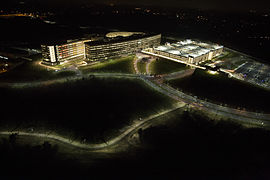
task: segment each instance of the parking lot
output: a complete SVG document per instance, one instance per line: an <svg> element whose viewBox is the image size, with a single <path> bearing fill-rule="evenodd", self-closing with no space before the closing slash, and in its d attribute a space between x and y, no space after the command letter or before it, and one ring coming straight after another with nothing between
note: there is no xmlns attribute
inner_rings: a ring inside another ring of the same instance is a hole
<svg viewBox="0 0 270 180"><path fill-rule="evenodd" d="M240 66L235 70L235 73L239 75L245 80L251 83L261 86L265 87L270 88L270 66L258 62L252 61L248 62L247 62Z"/></svg>

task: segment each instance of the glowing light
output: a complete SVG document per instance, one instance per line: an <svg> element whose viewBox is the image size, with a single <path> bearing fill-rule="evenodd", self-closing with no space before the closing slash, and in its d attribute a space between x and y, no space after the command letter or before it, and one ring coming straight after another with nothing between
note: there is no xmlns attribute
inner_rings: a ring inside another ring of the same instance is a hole
<svg viewBox="0 0 270 180"><path fill-rule="evenodd" d="M208 70L207 72L210 74L214 75L219 74L217 71Z"/></svg>

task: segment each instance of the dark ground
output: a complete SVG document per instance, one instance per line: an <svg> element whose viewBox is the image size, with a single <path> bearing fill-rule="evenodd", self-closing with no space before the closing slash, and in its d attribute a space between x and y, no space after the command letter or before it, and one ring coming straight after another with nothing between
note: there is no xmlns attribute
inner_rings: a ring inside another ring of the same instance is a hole
<svg viewBox="0 0 270 180"><path fill-rule="evenodd" d="M262 112L269 113L270 111L269 107L270 103L267 99L270 99L270 91L259 87L256 87L248 83L227 77L228 76L224 74L214 75L209 74L205 71L199 70L197 69L192 76L186 77L182 79L178 79L170 81L169 82L173 87L178 88L182 90L187 93L197 96L201 99L205 99L211 102L219 104L226 104L231 107L238 108L238 107L242 108L246 108L246 110L257 112Z"/></svg>
<svg viewBox="0 0 270 180"><path fill-rule="evenodd" d="M200 179L269 179L270 175L269 171L270 169L269 163L270 158L269 153L270 148L269 143L270 133L261 129L246 129L240 126L230 122L215 122L207 120L203 117L194 114L184 113L176 122L174 127L160 126L150 128L141 132L142 147L132 148L128 151L112 155L108 158L101 158L90 163L81 163L75 159L63 157L56 146L52 146L48 143L38 146L33 147L27 146L20 146L16 144L16 137L12 136L7 139L2 139L0 144L1 170L0 177L7 177L17 179L114 179Z"/></svg>
<svg viewBox="0 0 270 180"><path fill-rule="evenodd" d="M167 109L173 106L174 101L167 97L153 90L142 82L135 79L94 78L90 79L78 80L75 82L69 82L31 88L14 89L6 88L0 88L2 101L4 106L1 108L2 118L0 119L1 129L30 131L32 129L36 132L43 132L47 133L51 131L72 139L80 141L85 138L87 142L102 142L113 135L114 136L119 133L119 129L128 125L134 120L141 118L147 117L156 113L163 109Z"/></svg>

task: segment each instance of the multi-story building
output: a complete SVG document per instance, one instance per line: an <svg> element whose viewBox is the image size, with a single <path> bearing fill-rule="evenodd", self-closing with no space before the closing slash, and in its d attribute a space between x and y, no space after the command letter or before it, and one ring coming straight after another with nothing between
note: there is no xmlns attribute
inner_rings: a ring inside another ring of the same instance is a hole
<svg viewBox="0 0 270 180"><path fill-rule="evenodd" d="M188 39L189 40L179 41L180 42L170 44L170 43L165 44L165 45L152 48L145 49L143 52L145 53L149 53L155 55L160 55L164 57L164 58L168 57L168 59L176 61L185 63L198 65L200 63L208 60L212 60L215 57L219 55L223 52L223 46L216 44L212 44L195 41L190 40Z"/></svg>
<svg viewBox="0 0 270 180"><path fill-rule="evenodd" d="M46 64L55 65L65 61L68 60L78 57L84 57L85 49L85 45L84 43L89 41L91 40L76 40L78 41L73 41L56 45L41 45L42 54L43 58L43 63Z"/></svg>
<svg viewBox="0 0 270 180"><path fill-rule="evenodd" d="M55 65L65 61L70 60L77 57L90 61L95 61L104 60L125 55L132 54L146 48L151 48L155 46L159 46L161 39L161 34L147 34L139 32L113 32L107 34L104 38L96 40L88 39L80 40L64 43L58 45L52 44L54 45L41 45L42 50L43 62L44 64Z"/></svg>
<svg viewBox="0 0 270 180"><path fill-rule="evenodd" d="M85 43L85 57L87 60L94 61L104 60L117 57L124 55L134 54L132 53L138 52L146 48L151 48L155 46L159 46L161 41L161 34L156 35L145 34L141 34L138 33L134 34L130 34L129 36L125 36L121 35L117 36L110 35L110 37L115 37L113 38L107 38L100 41L94 41Z"/></svg>

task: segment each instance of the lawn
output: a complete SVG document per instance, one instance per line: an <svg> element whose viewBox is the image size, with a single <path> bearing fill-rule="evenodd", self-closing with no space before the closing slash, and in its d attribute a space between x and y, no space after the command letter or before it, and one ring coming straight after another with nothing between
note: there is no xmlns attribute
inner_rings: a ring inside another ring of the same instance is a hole
<svg viewBox="0 0 270 180"><path fill-rule="evenodd" d="M257 111L270 112L269 105L270 107L270 101L265 100L270 98L270 91L265 90L261 88L256 87L247 83L237 80L228 78L227 75L220 74L218 75L211 75L206 72L202 70L197 69L193 75L182 79L178 79L169 81L169 82L173 87L178 88L186 92L197 96L202 99L206 99L213 102L218 103L227 104L233 107L242 107L252 111Z"/></svg>
<svg viewBox="0 0 270 180"><path fill-rule="evenodd" d="M108 72L127 73L134 73L135 71L133 66L133 62L134 56L132 55L133 56L129 56L116 59L112 59L107 61L102 62L98 62L97 64L86 66L80 67L80 70L85 74L92 72Z"/></svg>
<svg viewBox="0 0 270 180"><path fill-rule="evenodd" d="M31 62L25 62L19 66L13 69L8 72L1 74L0 75L0 82L25 82L34 81L47 80L57 78L65 77L70 76L72 76L76 73L71 71L59 72L58 73L51 69L52 70L47 70L44 66L40 66L37 62L38 61L35 61Z"/></svg>
<svg viewBox="0 0 270 180"><path fill-rule="evenodd" d="M155 61L153 61L150 65L150 70L152 74L167 74L183 70L188 68L190 68L186 66L186 65L172 61L160 58Z"/></svg>
<svg viewBox="0 0 270 180"><path fill-rule="evenodd" d="M77 57L70 59L65 62L54 66L55 68L59 69L68 68L68 67L73 65L76 66L82 62L83 62L84 58L83 56L78 56L80 57Z"/></svg>
<svg viewBox="0 0 270 180"><path fill-rule="evenodd" d="M30 62L26 61L22 64L6 73L0 74L0 82L23 82L36 81L47 80L66 77L73 76L77 73L76 72L70 71L63 71L55 72L53 69L47 68L44 66L39 65L38 63L41 59L35 59L34 61ZM87 66L80 67L80 70L85 74L92 72L113 72L130 73L134 73L133 62L133 60L134 56L127 56L129 57L125 57L118 59L111 60L104 62L99 62L95 65ZM58 65L54 67L62 68L65 67L82 60L80 59L76 59L72 61L62 65Z"/></svg>
<svg viewBox="0 0 270 180"><path fill-rule="evenodd" d="M146 62L142 61L139 61L137 64L138 71L143 74L146 73Z"/></svg>
<svg viewBox="0 0 270 180"><path fill-rule="evenodd" d="M2 102L5 102L5 106L1 109L2 115L0 122L1 129L19 129L28 130L33 128L35 132L48 132L52 131L68 137L78 140L85 138L89 142L102 142L106 139L119 133L119 129L128 125L134 120L146 117L173 106L175 102L169 98L155 91L139 80L134 79L94 78L90 80L79 80L76 82L70 82L45 86L37 88L15 89L1 88Z"/></svg>

